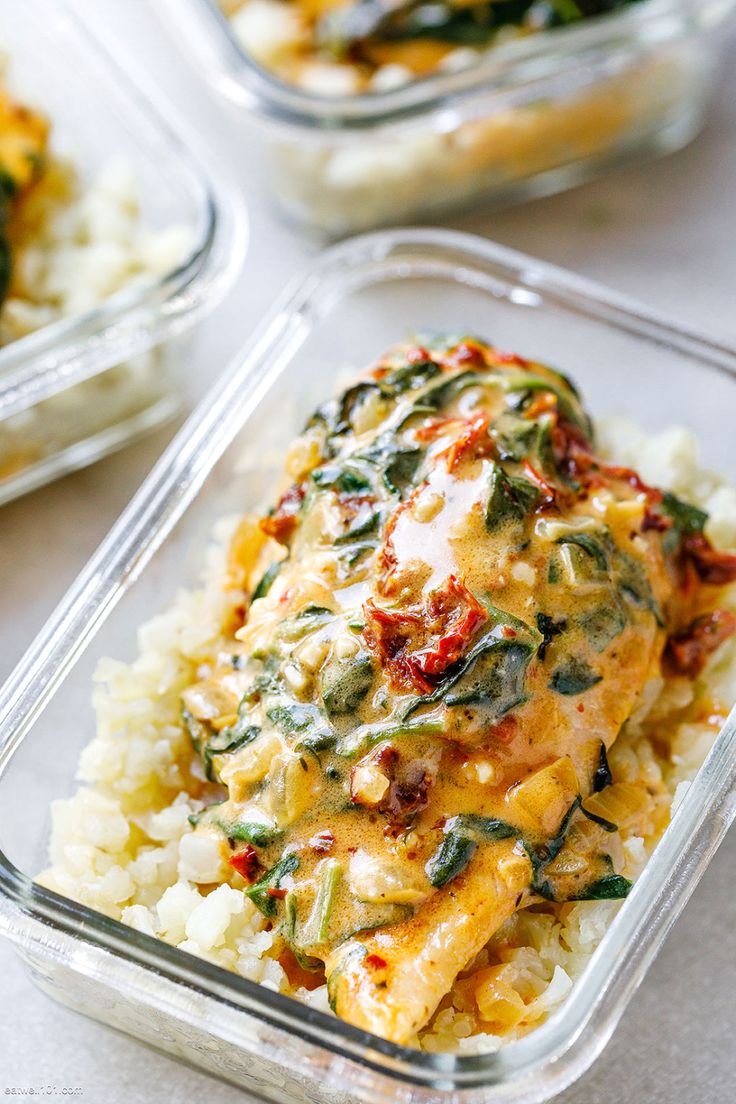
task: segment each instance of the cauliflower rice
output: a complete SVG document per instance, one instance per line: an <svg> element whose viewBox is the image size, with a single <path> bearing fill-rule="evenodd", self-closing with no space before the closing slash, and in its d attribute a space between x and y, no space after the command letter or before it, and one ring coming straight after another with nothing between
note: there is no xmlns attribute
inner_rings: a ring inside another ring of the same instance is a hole
<svg viewBox="0 0 736 1104"><path fill-rule="evenodd" d="M71 799L54 802L50 868L38 879L45 886L176 947L327 1011L326 987L293 990L281 965L268 954L274 939L264 917L243 893L227 884L211 885L225 877L206 840L193 835L188 817L213 800L215 787L207 781L179 717L181 691L192 682L233 601L222 588L224 548L235 525L224 520L218 528L201 589L181 591L170 608L139 629L139 656L129 665L105 658L98 666L94 696L98 733L82 754L78 777L82 785ZM489 1052L538 1025L562 1002L585 967L621 903L612 900L556 904L543 903L514 914L461 975L415 1043L427 1051ZM620 824L626 860L624 874L633 879L642 869L711 746L736 695L736 641L732 638L713 656L699 680L671 679L664 695L661 681L649 685L636 711L608 754L615 781L629 783L637 798ZM709 512L707 535L724 548L736 549L736 489L698 465L696 438L686 429L672 428L651 437L631 423L612 420L598 427L603 451L616 463L636 465L644 480L670 490ZM478 1034L476 1015L498 1027ZM736 610L734 589L725 604Z"/></svg>

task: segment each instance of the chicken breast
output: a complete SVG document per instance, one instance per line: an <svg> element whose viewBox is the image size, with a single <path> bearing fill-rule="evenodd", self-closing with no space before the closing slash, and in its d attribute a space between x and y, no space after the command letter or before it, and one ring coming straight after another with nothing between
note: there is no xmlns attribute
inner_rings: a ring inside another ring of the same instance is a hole
<svg viewBox="0 0 736 1104"><path fill-rule="evenodd" d="M453 337L400 346L383 358L368 377L316 412L287 460L293 482L259 527L246 520L236 539L229 572L246 586L241 621L229 625L209 676L183 694L184 717L211 779L225 786L225 800L204 812L196 831L221 834L230 849L229 864L247 884L245 891L274 924L281 948L304 970L325 971L333 1008L346 1020L396 1042L411 1042L462 971L509 915L534 901L624 897L630 885L620 874L617 827L585 807L610 782L606 754L651 679L660 677L667 639L692 640L689 627L707 606L707 584L736 575L736 564L707 545L700 512L642 483L634 471L608 466L596 455L590 423L573 386L560 374L474 339Z"/></svg>

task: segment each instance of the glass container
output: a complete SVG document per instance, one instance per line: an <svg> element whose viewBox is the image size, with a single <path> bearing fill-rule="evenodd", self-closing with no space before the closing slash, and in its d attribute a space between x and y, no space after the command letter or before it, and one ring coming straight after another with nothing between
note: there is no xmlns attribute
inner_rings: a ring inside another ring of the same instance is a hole
<svg viewBox="0 0 736 1104"><path fill-rule="evenodd" d="M197 581L213 526L222 516L260 507L275 492L282 450L316 402L335 391L341 373L355 371L413 328L476 333L532 359L543 358L574 375L596 417L623 410L654 432L677 421L693 428L702 440L703 460L736 482L731 420L736 392L736 352L567 273L473 237L440 230L379 232L331 248L283 297L190 418L89 563L0 693L0 930L13 940L37 984L55 999L272 1101L386 1104L533 1104L550 1098L579 1076L599 1053L713 854L736 810L736 728L732 712L647 865L565 1003L540 1028L496 1053L473 1057L426 1053L393 1045L36 886L32 879L46 864L50 800L72 793L78 755L93 733L92 670L103 655L130 661L136 653L136 630L185 586Z"/></svg>
<svg viewBox="0 0 736 1104"><path fill-rule="evenodd" d="M97 306L53 321L0 347L0 504L65 472L83 466L165 420L179 408L184 392L185 348L177 338L223 295L240 265L245 244L245 217L224 176L171 116L157 91L129 71L122 58L113 57L64 3L52 5L3 1L0 5L0 42L6 54L5 82L19 101L42 111L50 119L52 155L72 164L83 203L106 167L115 167L131 180L140 202L140 226L153 233L169 230L177 235L181 246L167 269L151 279L134 278ZM98 257L119 256L113 224L94 245ZM69 250L68 281L78 280L81 267L92 265L92 250L84 256ZM97 209L88 220L105 218Z"/></svg>

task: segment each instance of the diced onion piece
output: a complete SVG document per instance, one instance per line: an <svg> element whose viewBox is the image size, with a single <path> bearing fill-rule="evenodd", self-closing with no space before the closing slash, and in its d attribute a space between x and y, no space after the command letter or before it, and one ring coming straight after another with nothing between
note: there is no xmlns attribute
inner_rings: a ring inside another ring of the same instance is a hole
<svg viewBox="0 0 736 1104"><path fill-rule="evenodd" d="M618 782L587 798L584 803L585 810L614 824L620 829L628 828L643 816L647 816L653 810L653 799L643 785L627 782Z"/></svg>
<svg viewBox="0 0 736 1104"><path fill-rule="evenodd" d="M268 775L268 804L279 826L283 827L294 822L314 804L322 788L322 775L318 764L312 756L302 756L291 751L284 751L274 757Z"/></svg>
<svg viewBox="0 0 736 1104"><path fill-rule="evenodd" d="M388 779L375 762L369 761L356 765L351 774L351 797L354 802L363 806L372 807L378 806L387 793L390 783Z"/></svg>
<svg viewBox="0 0 736 1104"><path fill-rule="evenodd" d="M276 733L261 735L240 750L225 757L224 765L219 770L220 778L223 784L228 787L230 799L238 803L245 799L251 786L265 778L269 771L272 761L282 749L282 741Z"/></svg>
<svg viewBox="0 0 736 1104"><path fill-rule="evenodd" d="M509 819L513 824L515 815L526 825L546 836L554 836L559 829L563 819L579 791L579 784L574 765L569 756L564 756L531 776L512 790L507 799L512 807L513 812Z"/></svg>
<svg viewBox="0 0 736 1104"><path fill-rule="evenodd" d="M349 881L352 892L359 900L369 903L388 903L412 905L423 901L427 895L426 891L418 886L409 872L399 864L384 857L374 857L361 848L351 855L349 867Z"/></svg>
<svg viewBox="0 0 736 1104"><path fill-rule="evenodd" d="M266 538L259 524L259 518L255 515L248 514L242 518L231 540L228 551L227 564L228 580L235 587L246 588L257 563Z"/></svg>
<svg viewBox="0 0 736 1104"><path fill-rule="evenodd" d="M479 972L477 979L478 983L475 990L475 999L481 1019L499 1033L511 1030L520 1023L526 1013L526 1006L518 991L513 987L512 980L515 970L507 964L489 967Z"/></svg>

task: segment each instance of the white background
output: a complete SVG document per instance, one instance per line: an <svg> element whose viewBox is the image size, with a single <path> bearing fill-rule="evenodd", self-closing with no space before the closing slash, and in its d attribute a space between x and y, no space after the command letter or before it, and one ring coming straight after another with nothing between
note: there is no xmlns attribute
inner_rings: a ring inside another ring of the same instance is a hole
<svg viewBox="0 0 736 1104"><path fill-rule="evenodd" d="M736 340L736 46L732 35L724 71L705 131L687 150L667 159L622 171L570 193L500 213L476 213L448 220L446 225L474 231L595 278L693 324ZM736 996L736 894L733 889L736 841L733 834L720 851L623 1020L604 1056L577 1085L558 1098L565 1104L726 1104L736 1099ZM154 0L77 0L92 20L104 22L172 97L180 110L232 169L241 184L250 210L251 238L248 256L234 291L202 327L188 368L192 397L201 394L289 278L319 247L277 222L259 179L257 157L183 60L158 19ZM79 1086L88 1104L156 1104L173 1100L231 1104L247 1099L236 1090L176 1064L59 1007L37 992L7 943L0 943L0 1094L29 1085ZM170 427L94 466L0 510L0 677L8 672L159 454L172 432ZM24 3L50 3L54 0L15 0Z"/></svg>

